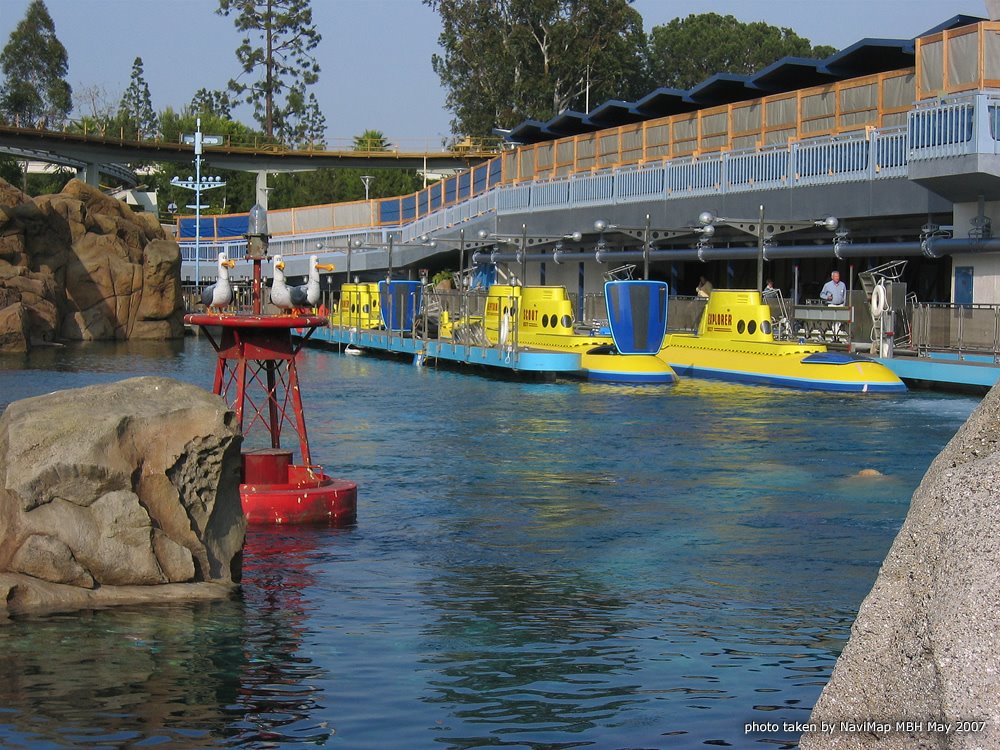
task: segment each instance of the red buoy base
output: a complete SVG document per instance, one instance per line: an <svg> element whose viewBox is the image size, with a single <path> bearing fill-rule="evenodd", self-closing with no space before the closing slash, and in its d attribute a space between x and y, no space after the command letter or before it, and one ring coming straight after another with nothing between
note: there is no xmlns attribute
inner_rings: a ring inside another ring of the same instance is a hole
<svg viewBox="0 0 1000 750"><path fill-rule="evenodd" d="M295 524L349 525L355 522L357 505L357 483L342 479L334 479L323 473L321 467L289 464L289 452L278 449L243 453L244 481L240 486L242 507L249 523L278 525Z"/></svg>

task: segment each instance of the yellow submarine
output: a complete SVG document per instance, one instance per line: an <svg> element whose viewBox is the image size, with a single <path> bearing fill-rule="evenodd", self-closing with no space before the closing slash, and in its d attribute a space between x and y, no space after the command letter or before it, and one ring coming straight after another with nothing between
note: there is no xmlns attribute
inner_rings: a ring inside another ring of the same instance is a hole
<svg viewBox="0 0 1000 750"><path fill-rule="evenodd" d="M368 329L376 329L382 326L378 283L367 282L363 283L344 283L341 287L341 293L340 302L329 316L330 324L347 328Z"/></svg>
<svg viewBox="0 0 1000 750"><path fill-rule="evenodd" d="M763 300L760 292L752 290L713 290L700 320L697 334L675 333L666 336L658 356L681 376L701 377L745 383L813 390L876 393L906 392L906 386L892 371L872 359L857 355L829 351L824 344L809 344L775 340L772 332L771 309Z"/></svg>
<svg viewBox="0 0 1000 750"><path fill-rule="evenodd" d="M582 369L589 380L608 382L646 384L673 383L677 377L671 367L656 354L660 344L642 351L641 347L621 346L612 333L576 330L572 303L564 286L518 286L495 284L488 289L484 315L453 322L442 318L439 329L440 338L453 338L455 329L461 325L481 325L486 340L491 346L507 345L537 349L580 353ZM662 326L665 331L666 304L664 295L662 307ZM648 283L628 281L607 284L637 284ZM643 312L637 312L636 317L642 317Z"/></svg>

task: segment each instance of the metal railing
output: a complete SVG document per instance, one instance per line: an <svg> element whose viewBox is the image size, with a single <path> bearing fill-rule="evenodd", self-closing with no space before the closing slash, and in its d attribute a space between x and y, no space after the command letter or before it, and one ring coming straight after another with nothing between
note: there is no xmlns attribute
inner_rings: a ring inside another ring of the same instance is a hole
<svg viewBox="0 0 1000 750"><path fill-rule="evenodd" d="M557 179L496 188L496 212L500 215L674 198L883 179L906 176L906 128L898 127L846 136L816 138L764 149L751 149L670 160L654 165L622 168L594 174L588 173Z"/></svg>
<svg viewBox="0 0 1000 750"><path fill-rule="evenodd" d="M909 112L906 126L862 131L852 135L826 136L758 149L747 149L674 159L638 167L631 165L594 173L586 172L556 179L497 186L460 203L437 210L411 222L388 228L401 230L401 241L408 242L426 233L453 227L486 214L505 215L674 198L790 188L798 186L845 183L907 177L909 162L972 153L1000 153L1000 94L984 92L921 105ZM283 254L293 255L311 252L307 247L295 244L295 238L273 239L271 243L288 242ZM203 245L202 260L213 260L217 251L204 248L233 247L230 243ZM356 228L311 236L307 241L365 230Z"/></svg>
<svg viewBox="0 0 1000 750"><path fill-rule="evenodd" d="M1000 95L988 92L957 96L922 105L907 114L908 160L922 160L959 156L975 153L998 153L998 122L1000 103Z"/></svg>
<svg viewBox="0 0 1000 750"><path fill-rule="evenodd" d="M912 346L918 353L925 354L931 351L955 352L959 357L969 354L991 355L994 362L1000 362L1000 305L967 304L962 305L927 303L919 303L906 307L911 325Z"/></svg>

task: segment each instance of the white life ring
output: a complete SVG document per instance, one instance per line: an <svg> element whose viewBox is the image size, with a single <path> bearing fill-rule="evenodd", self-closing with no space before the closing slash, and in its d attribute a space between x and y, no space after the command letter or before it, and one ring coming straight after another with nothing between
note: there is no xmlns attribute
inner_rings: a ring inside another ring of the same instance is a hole
<svg viewBox="0 0 1000 750"><path fill-rule="evenodd" d="M886 310L886 297L884 285L880 282L873 288L870 305L870 311L873 319L879 319Z"/></svg>
<svg viewBox="0 0 1000 750"><path fill-rule="evenodd" d="M505 311L501 318L499 333L499 342L500 346L506 346L508 337L510 325L510 314Z"/></svg>

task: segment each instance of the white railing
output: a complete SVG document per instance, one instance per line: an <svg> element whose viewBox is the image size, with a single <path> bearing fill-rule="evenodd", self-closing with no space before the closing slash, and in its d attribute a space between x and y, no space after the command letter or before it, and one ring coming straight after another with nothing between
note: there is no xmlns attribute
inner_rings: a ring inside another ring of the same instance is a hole
<svg viewBox="0 0 1000 750"><path fill-rule="evenodd" d="M633 166L549 180L497 187L454 206L439 209L402 227L402 241L408 242L430 232L448 228L487 214L503 215L696 196L793 188L797 186L843 183L907 177L909 162L972 153L1000 153L1000 94L983 92L921 105L909 113L906 126L861 132L853 135L807 139L792 144L669 160L639 167ZM214 262L220 248L242 254L245 241L230 243L201 243L201 261ZM310 238L297 244L294 238L272 239L271 247L281 246L283 255L308 253ZM189 240L183 244L185 261L194 261ZM350 230L383 232L385 228ZM347 232L334 232L322 237L339 236Z"/></svg>
<svg viewBox="0 0 1000 750"><path fill-rule="evenodd" d="M975 98L945 101L932 106L921 107L908 113L909 158L936 158L963 155L971 152L972 148L975 144L976 106Z"/></svg>

